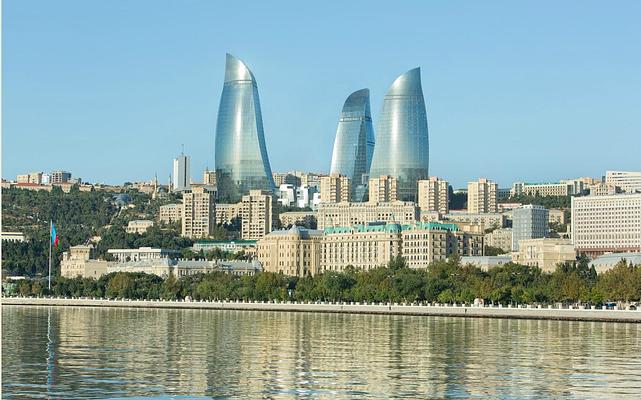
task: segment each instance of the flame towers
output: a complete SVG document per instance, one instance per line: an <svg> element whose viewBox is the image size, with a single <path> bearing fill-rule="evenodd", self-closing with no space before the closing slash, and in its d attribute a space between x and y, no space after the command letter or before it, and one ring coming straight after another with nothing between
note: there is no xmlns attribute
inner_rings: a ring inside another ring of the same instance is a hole
<svg viewBox="0 0 641 400"><path fill-rule="evenodd" d="M343 175L349 177L351 181L351 187L350 200L355 201L362 201L365 191L366 183L362 180L367 176L371 164L375 141L370 109L369 89L362 89L349 95L344 104L339 118L331 164L330 173Z"/></svg>
<svg viewBox="0 0 641 400"><path fill-rule="evenodd" d="M401 75L393 82L385 96L377 127L377 136L370 173L371 178L385 175L397 178L398 197L402 200L415 201L417 196L417 180L428 179L429 150L427 117L420 76L420 68L415 68Z"/></svg>
<svg viewBox="0 0 641 400"><path fill-rule="evenodd" d="M216 130L215 151L215 165L219 198L230 201L238 201L240 197L251 189L273 190L274 184L265 143L260 103L256 81L252 73L245 63L231 55L227 53L224 85L219 106Z"/></svg>

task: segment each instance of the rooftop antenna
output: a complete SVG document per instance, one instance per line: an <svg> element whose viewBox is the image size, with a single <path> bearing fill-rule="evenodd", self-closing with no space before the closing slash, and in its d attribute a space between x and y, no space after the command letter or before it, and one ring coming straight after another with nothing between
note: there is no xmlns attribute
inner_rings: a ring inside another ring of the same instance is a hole
<svg viewBox="0 0 641 400"><path fill-rule="evenodd" d="M184 144L181 144L181 155L184 155Z"/></svg>

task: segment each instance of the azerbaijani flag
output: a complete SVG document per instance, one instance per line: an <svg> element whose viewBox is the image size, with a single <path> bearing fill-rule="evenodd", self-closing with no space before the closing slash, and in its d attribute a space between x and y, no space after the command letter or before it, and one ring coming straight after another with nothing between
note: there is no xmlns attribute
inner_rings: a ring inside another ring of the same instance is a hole
<svg viewBox="0 0 641 400"><path fill-rule="evenodd" d="M59 237L58 237L56 229L55 224L52 223L51 226L51 243L54 248L57 248L59 244Z"/></svg>

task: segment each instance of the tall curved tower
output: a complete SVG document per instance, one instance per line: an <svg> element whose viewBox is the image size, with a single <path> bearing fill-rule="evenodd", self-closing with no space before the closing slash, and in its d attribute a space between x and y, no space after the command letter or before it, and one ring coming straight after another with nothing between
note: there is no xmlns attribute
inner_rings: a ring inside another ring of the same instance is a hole
<svg viewBox="0 0 641 400"><path fill-rule="evenodd" d="M274 183L265 143L261 110L257 85L254 76L245 63L231 55L227 53L226 60L225 79L218 112L215 146L215 165L219 198L224 200L233 202L237 201L251 189L273 190Z"/></svg>
<svg viewBox="0 0 641 400"><path fill-rule="evenodd" d="M351 190L350 197L351 201L362 201L366 190L367 181L363 178L369 173L374 147L375 139L370 110L369 89L362 89L349 95L344 104L340 115L335 140L330 171L331 175L337 173L349 177L351 181Z"/></svg>
<svg viewBox="0 0 641 400"><path fill-rule="evenodd" d="M374 151L370 174L372 178L387 175L397 178L398 199L416 202L417 194L417 180L428 179L429 150L427 116L420 78L420 68L415 68L401 75L393 82L384 98L382 108L377 127L377 141Z"/></svg>

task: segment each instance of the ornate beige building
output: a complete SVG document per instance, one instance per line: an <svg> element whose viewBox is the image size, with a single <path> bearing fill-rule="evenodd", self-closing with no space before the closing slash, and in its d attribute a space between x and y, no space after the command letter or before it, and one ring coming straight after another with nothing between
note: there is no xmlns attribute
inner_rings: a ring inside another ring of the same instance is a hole
<svg viewBox="0 0 641 400"><path fill-rule="evenodd" d="M422 213L436 212L442 215L449 213L449 185L448 181L435 177L430 177L428 180L418 180L418 205Z"/></svg>
<svg viewBox="0 0 641 400"><path fill-rule="evenodd" d="M275 201L272 194L268 191L256 190L250 190L250 194L242 196L241 227L241 238L244 240L259 240L272 231L275 227Z"/></svg>
<svg viewBox="0 0 641 400"><path fill-rule="evenodd" d="M321 259L321 271L343 271L349 264L359 269L367 270L385 265L393 258L401 254L401 225L394 223L374 225L354 225L350 227L329 227L324 230Z"/></svg>
<svg viewBox="0 0 641 400"><path fill-rule="evenodd" d="M133 220L128 222L128 226L126 228L126 233L142 234L146 232L150 227L153 227L154 223L152 220Z"/></svg>
<svg viewBox="0 0 641 400"><path fill-rule="evenodd" d="M317 219L318 229L335 226L349 226L362 224L366 224L372 222L397 222L401 224L408 224L413 223L418 220L418 210L415 203L409 202L395 201L397 202L377 203L323 203L319 204L317 212Z"/></svg>
<svg viewBox="0 0 641 400"><path fill-rule="evenodd" d="M482 178L477 181L468 183L468 198L467 209L468 213L476 214L483 213L497 213L497 195L498 187L496 183L490 180Z"/></svg>
<svg viewBox="0 0 641 400"><path fill-rule="evenodd" d="M544 272L554 272L558 264L568 261L574 261L576 257L575 249L570 240L553 238L540 238L536 239L519 240L519 251L512 253L512 261L523 265L537 266Z"/></svg>
<svg viewBox="0 0 641 400"><path fill-rule="evenodd" d="M291 276L299 276L316 275L320 270L320 266L321 244L323 237L322 231L306 229L294 226L291 229L274 231L268 234L258 242L257 247L258 258L262 265L264 270L268 272L280 273Z"/></svg>
<svg viewBox="0 0 641 400"><path fill-rule="evenodd" d="M493 230L493 231L484 235L484 245L499 248L506 253L511 252L512 248L512 228L501 228Z"/></svg>
<svg viewBox="0 0 641 400"><path fill-rule="evenodd" d="M93 260L94 252L94 246L87 246L79 245L77 246L71 246L68 251L64 252L60 264L60 268L61 276L68 278L73 278L77 276L94 278L96 279L107 272L108 261Z"/></svg>
<svg viewBox="0 0 641 400"><path fill-rule="evenodd" d="M405 225L391 222L379 224L360 224L347 227L329 227L320 232L292 226L290 230L274 231L258 242L258 257L266 271L302 276L330 271L344 271L347 266L352 266L358 269L367 270L386 265L395 257L402 256L411 268L426 268L431 262L445 259L455 253L465 256L479 256L483 254L483 234L477 231L470 230L464 225L436 223L420 223Z"/></svg>

